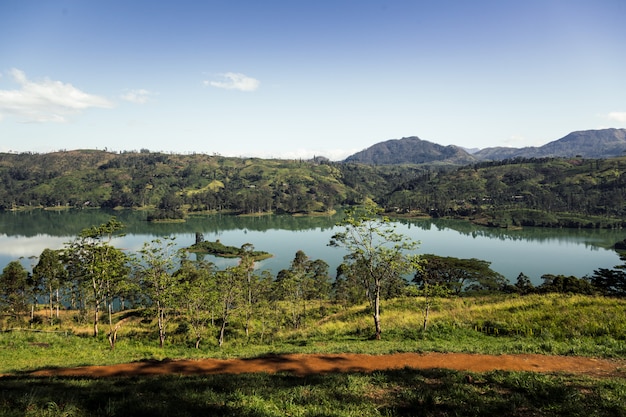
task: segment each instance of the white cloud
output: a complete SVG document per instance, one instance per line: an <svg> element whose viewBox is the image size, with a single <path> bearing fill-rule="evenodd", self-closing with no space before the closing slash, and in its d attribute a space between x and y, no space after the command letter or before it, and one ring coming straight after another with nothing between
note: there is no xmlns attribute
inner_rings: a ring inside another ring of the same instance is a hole
<svg viewBox="0 0 626 417"><path fill-rule="evenodd" d="M123 100L137 104L144 104L148 102L150 98L153 94L149 91L144 89L139 89L137 90L132 90L120 96Z"/></svg>
<svg viewBox="0 0 626 417"><path fill-rule="evenodd" d="M204 85L225 89L232 89L249 92L257 90L260 84L260 81L256 79L240 73L227 72L219 75L222 79L221 81L203 81Z"/></svg>
<svg viewBox="0 0 626 417"><path fill-rule="evenodd" d="M607 116L608 119L611 120L619 122L626 123L626 112L609 112Z"/></svg>
<svg viewBox="0 0 626 417"><path fill-rule="evenodd" d="M21 87L16 90L0 90L0 117L8 114L16 116L27 122L65 122L67 116L90 108L111 108L113 104L104 98L86 93L67 83L47 79L37 82L29 81L24 72L13 68L9 73L13 79Z"/></svg>

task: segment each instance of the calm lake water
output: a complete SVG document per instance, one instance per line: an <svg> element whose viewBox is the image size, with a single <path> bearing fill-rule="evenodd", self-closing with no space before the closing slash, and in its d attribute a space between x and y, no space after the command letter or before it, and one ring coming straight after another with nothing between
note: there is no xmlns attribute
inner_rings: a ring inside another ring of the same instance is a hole
<svg viewBox="0 0 626 417"><path fill-rule="evenodd" d="M174 236L176 244L184 248L194 243L196 231L203 233L205 240L220 240L224 245L239 246L250 242L256 249L272 253L275 257L258 263L257 269L275 272L288 267L297 250L302 250L312 259L322 259L328 263L332 275L346 253L342 249L327 247L330 237L339 230L334 225L341 219L341 215L322 217L266 216L256 217L242 217L218 215L190 217L186 223L154 224L146 222L146 213L131 211L80 210L59 212L38 210L29 212L0 212L0 269L9 262L19 259L26 268L31 269L44 248L60 249L83 229L104 223L113 215L126 225L125 236L114 240L114 246L130 252L138 251L144 243L160 237ZM514 282L520 271L529 276L535 285L540 285L542 274L562 274L580 277L591 274L597 268L611 268L621 263L611 245L626 238L626 231L528 228L521 230L507 230L479 227L464 221L444 220L403 220L398 222L398 232L421 242L416 252L463 258L476 258L490 261L492 268ZM237 260L206 257L221 268L235 264Z"/></svg>

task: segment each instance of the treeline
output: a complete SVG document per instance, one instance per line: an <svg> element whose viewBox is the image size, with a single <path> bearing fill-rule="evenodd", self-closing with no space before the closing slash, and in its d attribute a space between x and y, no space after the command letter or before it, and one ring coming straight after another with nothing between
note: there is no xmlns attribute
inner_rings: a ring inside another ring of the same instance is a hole
<svg viewBox="0 0 626 417"><path fill-rule="evenodd" d="M339 309L371 302L373 293L382 300L405 296L422 297L426 316L435 298L483 294L579 293L624 297L626 293L626 264L612 269L599 269L590 277L543 275L543 284L535 287L522 272L513 284L490 268L490 263L483 260L423 255L409 281L397 271L398 254L385 258L385 249L380 253L382 261L374 266L380 278L375 287L367 278L362 261L353 262L361 249L348 256L332 275L326 262L311 259L302 251L296 252L290 266L273 276L269 271L258 271L254 266L254 247L247 243L240 248L238 265L221 269L203 260L191 260L186 250L176 250L173 240L166 238L146 242L136 254L129 254L111 245L111 240L124 226L113 217L106 224L86 229L60 250L44 249L30 274L18 261L9 262L0 275L0 311L4 316L3 325L9 327L23 325L33 305L45 303L48 325L60 325L59 309L68 309L76 312L74 319L80 323L92 322L94 337L101 333L99 326L107 326L106 332L111 348L115 347L117 332L124 320L113 322L113 312L133 308L155 323L159 343L162 347L168 334L175 332L191 335L196 348L210 335L214 335L221 347L233 326L243 330L246 338L254 337L262 343L277 331L287 328L297 329L313 321L321 320ZM41 317L30 314L31 325L43 324Z"/></svg>
<svg viewBox="0 0 626 417"><path fill-rule="evenodd" d="M623 227L626 211L626 158L599 160L572 158L515 159L460 167L391 165L379 166L334 162L320 158L313 160L271 160L252 158L231 158L205 154L184 155L142 152L111 153L103 151L76 151L47 154L0 154L0 209L8 210L24 207L61 207L152 208L150 220L181 219L193 212L223 212L243 214L262 213L304 213L329 212L340 206L350 206L372 200L389 212L412 215L419 214L435 217L463 217L488 226L586 227L591 228Z"/></svg>

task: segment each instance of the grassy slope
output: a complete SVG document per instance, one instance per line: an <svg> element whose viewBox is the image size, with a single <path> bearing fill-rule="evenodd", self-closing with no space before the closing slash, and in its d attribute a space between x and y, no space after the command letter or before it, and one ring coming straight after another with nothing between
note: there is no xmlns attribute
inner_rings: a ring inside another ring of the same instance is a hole
<svg viewBox="0 0 626 417"><path fill-rule="evenodd" d="M259 342L258 324L253 324L250 342L246 342L242 327L234 320L223 349L218 349L214 340L218 329L211 330L205 337L199 350L192 349L192 335L176 333L179 322L172 320L167 347L159 349L154 332L156 326L140 314L125 322L120 331L116 349L111 352L104 334L96 339L85 336L90 333L87 326L56 327L60 333L18 332L0 333L0 349L2 353L0 373L29 370L52 366L72 366L90 364L109 364L140 360L191 357L250 357L268 353L334 353L347 352L376 354L397 352L430 351L484 353L537 353L613 357L626 357L626 300L600 297L549 294L519 297L503 296L439 299L432 308L427 332L422 331L422 298L402 298L384 302L382 317L384 332L382 341L374 343L369 340L372 330L372 320L363 305L342 309L321 318L313 318L316 307L310 306L309 321L297 331L287 327L274 329L271 336L265 335L263 343ZM101 332L109 327L103 323ZM68 317L63 323L72 322Z"/></svg>
<svg viewBox="0 0 626 417"><path fill-rule="evenodd" d="M406 369L369 374L355 373L297 377L289 375L220 375L197 377L116 378L112 379L4 377L0 379L0 416L109 416L113 415L190 416L198 415L277 416L287 415L302 416L512 415L553 416L558 415L625 416L626 381L622 379L595 379L584 377L496 371L480 374L468 374L445 370L422 371ZM618 357L626 357L626 300L582 296L534 295L525 297L497 297L446 299L436 302L427 333L419 331L422 321L420 299L406 298L386 302L383 306L384 341L378 342L366 340L371 331L370 319L362 306L341 310L298 331L284 329L275 335L271 344L244 344L232 334L226 347L220 350L208 341L201 350L171 345L159 350L155 338L144 340L139 335L148 330L139 323L130 324L121 331L117 348L111 352L104 337L96 339L55 333L14 332L0 334L1 373L55 366L113 363L170 357L212 357L255 356L270 352L347 352L380 353L399 351L455 351L493 353L533 352Z"/></svg>

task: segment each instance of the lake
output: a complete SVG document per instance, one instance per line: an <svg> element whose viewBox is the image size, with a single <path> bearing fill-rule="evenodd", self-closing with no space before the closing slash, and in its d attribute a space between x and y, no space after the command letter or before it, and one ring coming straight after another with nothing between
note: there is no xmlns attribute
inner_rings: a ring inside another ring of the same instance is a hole
<svg viewBox="0 0 626 417"><path fill-rule="evenodd" d="M45 248L60 249L83 229L107 222L112 215L126 225L124 237L117 238L112 242L116 247L132 252L139 250L144 243L160 237L174 236L176 244L182 247L194 244L196 232L203 233L205 240L220 240L224 245L237 246L250 242L256 249L272 253L274 257L258 263L257 268L270 270L274 273L288 267L297 250L302 250L312 259L322 259L329 264L332 277L345 252L341 248L327 247L330 237L339 230L335 225L342 215L315 217L273 216L243 217L222 215L192 216L184 223L147 223L145 212L135 211L90 210L56 211L0 212L0 268L18 258L29 271L36 264L37 258ZM491 262L491 267L514 283L520 271L525 273L535 285L540 285L542 274L560 274L581 277L592 274L597 268L610 268L622 263L612 247L614 243L626 239L626 230L593 230L525 228L521 230L510 230L481 227L459 220L421 219L397 221L397 231L421 243L416 252L458 257L483 259ZM220 268L235 264L236 260L206 256Z"/></svg>

